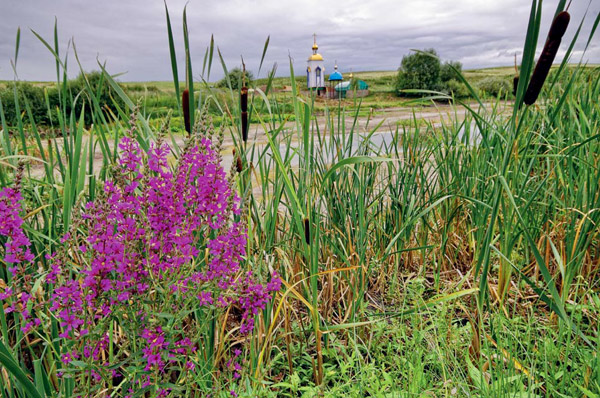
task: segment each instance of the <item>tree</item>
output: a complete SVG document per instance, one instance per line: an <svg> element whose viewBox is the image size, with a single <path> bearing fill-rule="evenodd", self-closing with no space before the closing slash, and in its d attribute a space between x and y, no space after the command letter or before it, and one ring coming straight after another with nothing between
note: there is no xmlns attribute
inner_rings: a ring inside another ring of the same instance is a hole
<svg viewBox="0 0 600 398"><path fill-rule="evenodd" d="M420 94L406 93L401 90L413 89L422 90L436 90L440 89L441 85L440 73L441 67L437 52L433 49L428 49L423 51L407 55L403 57L398 73L396 85L396 91L398 95L418 95Z"/></svg>
<svg viewBox="0 0 600 398"><path fill-rule="evenodd" d="M440 73L440 79L443 84L453 79L456 79L457 77L456 71L462 73L462 64L457 61L447 61L441 66Z"/></svg>
<svg viewBox="0 0 600 398"><path fill-rule="evenodd" d="M234 90L239 90L242 86L242 80L244 73L241 68L237 67L228 72L227 76L217 82L216 87L229 87L228 82L227 83L228 77L231 84L231 88ZM245 81L247 86L254 79L253 74L249 71L245 71Z"/></svg>

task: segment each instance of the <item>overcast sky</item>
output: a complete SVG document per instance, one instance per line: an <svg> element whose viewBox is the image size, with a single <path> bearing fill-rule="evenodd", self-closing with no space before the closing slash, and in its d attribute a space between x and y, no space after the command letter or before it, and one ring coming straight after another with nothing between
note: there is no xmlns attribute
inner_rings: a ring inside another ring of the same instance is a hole
<svg viewBox="0 0 600 398"><path fill-rule="evenodd" d="M244 57L247 67L256 74L265 40L270 35L270 43L261 77L274 63L278 63L278 75L289 75L289 56L293 58L295 69L303 74L306 58L311 54L312 34L316 33L320 52L324 57L327 71L331 72L336 59L341 72L397 69L403 55L414 49L435 48L443 59L459 60L467 68L507 65L514 64L514 54L522 51L530 6L528 0L347 0L341 1L319 0L292 1L288 0L189 0L187 10L195 78L199 80L205 50L213 34L229 68L240 65L240 56ZM61 57L65 55L69 41L73 38L81 63L86 71L97 69L97 59L105 62L110 73L126 73L119 78L124 81L167 80L172 79L163 0L0 0L0 80L14 77L10 61L14 57L16 29L21 26L21 43L17 66L18 78L24 80L53 80L56 76L54 60L49 52L30 30L34 30L51 43L55 16L57 17ZM563 53L589 5L589 11L573 61L579 61L583 45L587 39L594 19L600 10L600 0L573 0L570 8L571 22L561 48ZM186 0L167 0L173 25L181 76L183 64L182 13ZM540 41L541 48L558 0L545 0L543 8L543 23ZM592 63L600 63L600 41L595 37L584 59ZM72 51L67 64L72 75L79 71ZM215 59L211 80L222 76L220 62Z"/></svg>

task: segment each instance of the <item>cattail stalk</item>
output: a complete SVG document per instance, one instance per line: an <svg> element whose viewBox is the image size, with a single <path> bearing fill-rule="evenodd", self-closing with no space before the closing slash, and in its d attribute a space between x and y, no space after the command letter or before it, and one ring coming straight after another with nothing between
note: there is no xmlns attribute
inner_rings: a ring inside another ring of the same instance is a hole
<svg viewBox="0 0 600 398"><path fill-rule="evenodd" d="M514 61L515 75L513 79L513 95L516 97L518 89L519 77L519 70L517 66L517 56L515 52Z"/></svg>
<svg viewBox="0 0 600 398"><path fill-rule="evenodd" d="M562 38L568 26L571 17L567 11L563 11L558 14L553 21L545 44L542 52L539 58L525 94L524 100L525 104L530 105L534 104L538 97L557 53Z"/></svg>
<svg viewBox="0 0 600 398"><path fill-rule="evenodd" d="M189 91L190 90L186 89L182 92L182 103L183 113L184 119L185 129L190 135L191 133L190 113L189 104Z"/></svg>

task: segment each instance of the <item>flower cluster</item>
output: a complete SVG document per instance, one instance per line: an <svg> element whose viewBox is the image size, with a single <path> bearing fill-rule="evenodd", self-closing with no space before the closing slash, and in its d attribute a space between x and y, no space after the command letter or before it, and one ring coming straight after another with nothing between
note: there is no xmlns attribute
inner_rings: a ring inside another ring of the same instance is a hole
<svg viewBox="0 0 600 398"><path fill-rule="evenodd" d="M128 354L134 350L141 350L145 377L130 384L146 387L174 377L182 372L193 372L198 348L207 345L204 320L232 306L241 309L240 332L247 333L253 329L255 315L264 308L272 293L281 287L276 274L263 286L250 271L243 271L240 264L245 255L246 233L242 223L234 221L240 212L239 200L220 164L220 157L208 138L204 137L187 146L174 168L169 165L170 147L161 142L151 145L147 154L142 152L132 130L120 141L120 162L112 180L105 183L102 194L95 200L87 204L81 218L83 226L65 237L65 245L71 248L67 255L54 256L48 280L55 284L51 309L60 322L60 336L71 341L75 351L69 351L64 361L66 365L75 357L89 364L97 381L114 377L115 363L135 365L136 358ZM116 321L119 333L112 336L113 362L106 360L107 334ZM198 309L190 315L189 307Z"/></svg>
<svg viewBox="0 0 600 398"><path fill-rule="evenodd" d="M22 229L23 220L21 216L23 199L20 190L20 172L13 187L6 187L0 190L0 235L6 237L4 256L3 260L7 265L7 269L10 275L10 284L0 280L0 300L7 302L4 312L9 313L15 312L21 314L23 321L22 332L27 333L35 326L40 326L41 320L32 314L37 304L34 296L37 292L32 291L35 280L32 274L30 265L34 258L30 249L31 243Z"/></svg>
<svg viewBox="0 0 600 398"><path fill-rule="evenodd" d="M33 256L29 248L31 243L22 230L23 221L20 215L22 208L21 204L22 198L21 194L17 187L6 187L0 191L0 234L6 236L8 239L5 245L5 252L4 261L8 264L12 264L8 269L13 274L17 273L19 264L29 262L33 260Z"/></svg>

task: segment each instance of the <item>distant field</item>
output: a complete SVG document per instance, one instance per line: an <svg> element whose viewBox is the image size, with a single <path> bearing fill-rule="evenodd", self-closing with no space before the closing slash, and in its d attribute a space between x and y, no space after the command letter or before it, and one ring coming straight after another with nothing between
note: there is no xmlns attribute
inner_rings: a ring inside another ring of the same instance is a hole
<svg viewBox="0 0 600 398"><path fill-rule="evenodd" d="M353 72L353 76L376 86L381 85L385 85L393 82L397 74L397 70L392 70L388 71L365 71ZM493 77L512 76L515 72L514 66L500 66L496 67L463 70L464 77L475 79L487 77ZM123 85L133 91L143 91L144 87L151 91L174 92L173 81L145 81L143 82L122 82ZM273 87L282 87L289 84L289 76L283 77L275 77L273 80ZM28 82L40 87L55 85L55 81L28 81ZM302 76L296 76L297 83L306 83L306 78ZM12 80L0 80L0 86L5 86L8 84L12 84ZM266 78L261 78L256 80L257 85L266 83ZM600 64L587 64L587 68L599 68ZM346 79L351 73L344 73ZM180 82L180 86L184 87L184 82ZM554 64L553 69L559 66Z"/></svg>
<svg viewBox="0 0 600 398"><path fill-rule="evenodd" d="M355 72L352 74L354 78L364 80L369 86L370 95L363 99L363 106L371 106L375 107L379 105L383 107L396 106L403 104L406 100L397 97L394 92L395 81L397 74L396 70L389 71L367 71ZM505 78L511 81L515 73L514 66L502 66L489 68L463 70L463 73L466 79L472 84L476 84L486 78ZM173 95L175 90L172 82L150 81L152 82L123 82L124 86L133 94L142 94L147 91L148 95L159 94L168 94ZM271 85L272 89L280 89L290 85L290 76L273 78ZM296 82L298 86L302 88L306 83L306 78L303 76L296 76ZM266 78L256 79L254 83L256 87L266 86L267 82ZM344 73L344 78L347 79L351 73ZM600 65L591 64L587 67L599 67ZM346 101L350 103L354 101Z"/></svg>
<svg viewBox="0 0 600 398"><path fill-rule="evenodd" d="M360 105L360 116L408 106L414 106L414 102L407 98L398 97L395 92L396 70L390 71L359 71L352 74L353 78L365 81L369 86L369 95L359 100L351 99L342 99L339 104L351 112ZM145 115L157 125L161 124L164 118L178 108L173 81L148 81L146 82L120 82L126 93L135 101L139 101ZM463 74L466 79L480 94L484 98L494 98L497 94L486 92L489 82L502 84L504 94L512 87L512 78L515 73L514 66L504 66L491 68L464 70ZM291 95L286 88L291 85L290 76L273 78L270 87L271 108L277 107L280 116L286 116L290 121L294 119ZM206 86L198 83L194 89L203 96L211 95L221 104L228 103L231 108L232 99L227 90L220 88L213 82ZM334 102L338 105L338 100L316 98L314 112L321 113ZM263 120L269 117L260 96L255 96L255 110L259 112ZM224 115L215 107L209 107L209 112L213 115L214 123L219 124ZM180 115L175 111L172 118L172 127L176 131L182 128ZM54 88L56 82L30 81L36 87ZM266 89L268 78L259 78L252 83L254 87ZM7 89L12 98L12 81L0 81L0 90ZM306 77L296 75L296 84L302 90L306 84ZM350 73L344 73L344 79L350 78ZM185 82L180 82L180 90L183 90ZM598 67L598 65L588 65L588 67ZM258 123L258 118L252 120Z"/></svg>

